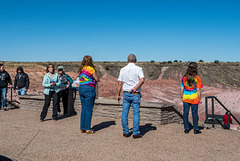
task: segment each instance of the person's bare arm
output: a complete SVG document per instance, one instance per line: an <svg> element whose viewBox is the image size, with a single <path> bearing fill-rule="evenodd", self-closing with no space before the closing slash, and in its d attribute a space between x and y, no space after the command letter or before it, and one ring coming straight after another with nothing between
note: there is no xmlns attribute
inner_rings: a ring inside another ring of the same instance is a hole
<svg viewBox="0 0 240 161"><path fill-rule="evenodd" d="M122 89L123 83L122 81L118 81L117 95L117 100L120 104L121 97L120 97Z"/></svg>
<svg viewBox="0 0 240 161"><path fill-rule="evenodd" d="M100 82L100 80L97 74L95 73L97 72L93 73L93 77L96 83L99 82Z"/></svg>
<svg viewBox="0 0 240 161"><path fill-rule="evenodd" d="M183 97L183 95L184 87L181 87L180 91L180 95L182 99Z"/></svg>
<svg viewBox="0 0 240 161"><path fill-rule="evenodd" d="M145 80L144 76L143 78L141 78L138 84L132 89L131 89L130 93L135 92L136 92L138 88L139 88L144 84Z"/></svg>
<svg viewBox="0 0 240 161"><path fill-rule="evenodd" d="M199 99L199 103L201 103L201 89L199 88L198 87L197 91Z"/></svg>

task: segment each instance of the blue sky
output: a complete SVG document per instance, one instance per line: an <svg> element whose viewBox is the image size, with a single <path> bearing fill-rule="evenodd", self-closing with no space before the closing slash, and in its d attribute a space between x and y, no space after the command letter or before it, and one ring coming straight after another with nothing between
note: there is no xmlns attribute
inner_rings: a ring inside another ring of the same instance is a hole
<svg viewBox="0 0 240 161"><path fill-rule="evenodd" d="M212 61L216 60L225 61L240 61L240 1L236 0L191 0L187 1L155 0L138 1L112 0L80 0L76 1L68 0L0 0L0 60L7 61L80 61L84 55L91 55L95 61L125 61L128 54L133 53L137 56L139 61L148 61L152 60L159 61L177 60L188 61L198 61L202 59L205 61Z"/></svg>

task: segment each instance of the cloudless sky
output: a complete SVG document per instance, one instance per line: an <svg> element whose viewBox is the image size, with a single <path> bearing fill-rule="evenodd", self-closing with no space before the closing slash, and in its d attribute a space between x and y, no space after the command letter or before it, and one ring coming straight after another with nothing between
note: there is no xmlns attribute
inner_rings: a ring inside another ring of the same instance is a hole
<svg viewBox="0 0 240 161"><path fill-rule="evenodd" d="M187 1L183 0L153 0L139 1L131 0L64 0L0 0L0 60L7 61L81 61L84 55L91 55L95 61L125 61L129 53L135 53L139 61L148 61L152 60L159 61L177 60L188 61L198 61L202 59L205 61L212 61L216 60L225 61L240 61L240 0L191 0Z"/></svg>

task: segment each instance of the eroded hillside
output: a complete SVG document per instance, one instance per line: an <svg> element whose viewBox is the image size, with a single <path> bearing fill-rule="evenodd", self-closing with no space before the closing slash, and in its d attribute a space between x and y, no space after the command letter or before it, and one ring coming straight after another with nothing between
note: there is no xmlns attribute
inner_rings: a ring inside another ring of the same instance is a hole
<svg viewBox="0 0 240 161"><path fill-rule="evenodd" d="M146 78L146 82L142 89L142 100L149 102L168 102L175 103L182 110L182 102L179 95L180 81L186 70L188 62L178 63L170 63L148 62L140 62L136 64L142 67ZM240 99L240 63L199 63L199 74L201 77L204 85L203 92L203 96L215 95L233 112L240 117L240 111L239 105ZM115 98L117 87L117 78L121 68L128 64L125 62L95 62L97 72L101 78L101 82L99 84L99 96L102 97ZM10 74L13 79L15 77L17 66L22 66L29 75L31 82L29 94L40 95L43 89L41 85L43 77L46 73L45 69L49 62L4 62L6 69ZM78 77L78 68L81 62L53 62L55 66L63 65L70 76L74 78ZM199 106L200 120L204 119L204 114L205 110L204 99L202 99L203 104ZM225 112L216 104L218 114L222 114Z"/></svg>

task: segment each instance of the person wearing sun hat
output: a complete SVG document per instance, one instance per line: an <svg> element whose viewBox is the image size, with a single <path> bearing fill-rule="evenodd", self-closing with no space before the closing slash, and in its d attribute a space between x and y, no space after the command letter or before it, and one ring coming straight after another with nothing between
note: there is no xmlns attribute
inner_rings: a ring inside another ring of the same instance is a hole
<svg viewBox="0 0 240 161"><path fill-rule="evenodd" d="M59 116L61 111L60 106L60 99L62 98L64 112L64 116L68 116L68 100L69 92L69 88L73 82L72 78L67 74L66 75L65 70L63 66L59 66L58 68L58 72L60 79L61 82L60 87L60 92L58 94L58 114Z"/></svg>

